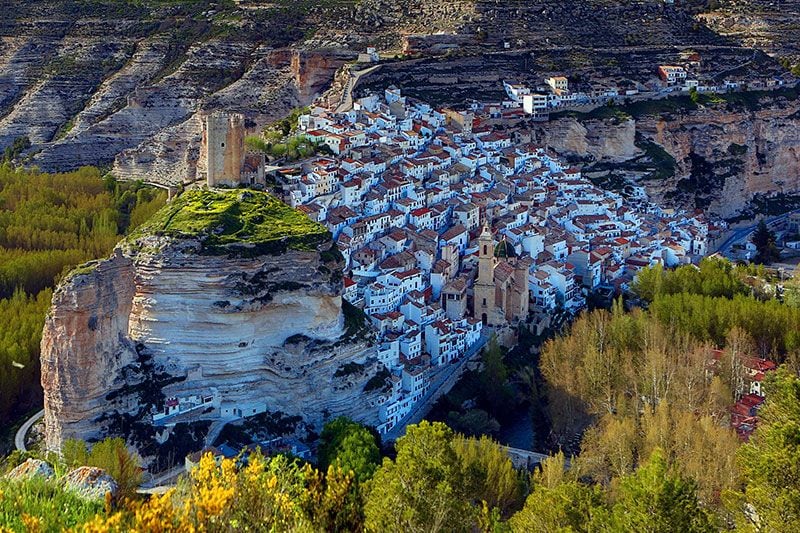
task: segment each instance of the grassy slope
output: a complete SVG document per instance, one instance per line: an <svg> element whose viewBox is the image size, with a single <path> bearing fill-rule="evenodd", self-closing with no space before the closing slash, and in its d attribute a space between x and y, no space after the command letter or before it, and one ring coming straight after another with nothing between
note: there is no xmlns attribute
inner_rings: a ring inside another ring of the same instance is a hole
<svg viewBox="0 0 800 533"><path fill-rule="evenodd" d="M288 206L273 196L263 192L234 190L222 191L197 190L186 192L164 208L132 235L132 240L149 233L179 238L191 238L200 237L206 250L213 253L231 245L243 245L258 248L265 252L274 251L273 247L297 250L310 250L331 237L328 230L320 224L312 221L302 213Z"/></svg>

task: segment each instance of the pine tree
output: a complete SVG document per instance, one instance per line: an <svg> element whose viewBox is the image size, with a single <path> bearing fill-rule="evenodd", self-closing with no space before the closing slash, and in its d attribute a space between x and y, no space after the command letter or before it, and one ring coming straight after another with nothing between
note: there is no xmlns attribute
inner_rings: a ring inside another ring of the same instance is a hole
<svg viewBox="0 0 800 533"><path fill-rule="evenodd" d="M751 239L756 248L756 254L754 261L761 264L768 264L780 258L780 254L775 243L775 235L773 231L769 230L763 217L759 222L757 227Z"/></svg>

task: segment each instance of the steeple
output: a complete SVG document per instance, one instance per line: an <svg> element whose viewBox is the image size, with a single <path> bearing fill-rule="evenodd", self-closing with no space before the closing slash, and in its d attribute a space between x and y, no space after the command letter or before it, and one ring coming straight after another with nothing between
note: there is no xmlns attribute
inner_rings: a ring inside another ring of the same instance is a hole
<svg viewBox="0 0 800 533"><path fill-rule="evenodd" d="M479 261L478 284L492 285L494 282L494 267L495 263L494 252L494 243L491 232L485 223L479 238Z"/></svg>
<svg viewBox="0 0 800 533"><path fill-rule="evenodd" d="M491 256L493 253L493 239L490 231L487 225L484 223L479 239L480 248L479 253L479 257Z"/></svg>

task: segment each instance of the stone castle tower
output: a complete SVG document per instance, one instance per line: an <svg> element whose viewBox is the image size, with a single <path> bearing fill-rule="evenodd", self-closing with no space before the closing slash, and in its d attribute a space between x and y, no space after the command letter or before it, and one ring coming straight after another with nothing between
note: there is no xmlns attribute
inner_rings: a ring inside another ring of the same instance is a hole
<svg viewBox="0 0 800 533"><path fill-rule="evenodd" d="M202 141L200 155L200 173L205 168L205 174L208 186L212 187L220 185L236 186L240 183L245 160L245 149L244 145L245 129L245 123L244 116L240 114L214 113L204 116L202 131Z"/></svg>

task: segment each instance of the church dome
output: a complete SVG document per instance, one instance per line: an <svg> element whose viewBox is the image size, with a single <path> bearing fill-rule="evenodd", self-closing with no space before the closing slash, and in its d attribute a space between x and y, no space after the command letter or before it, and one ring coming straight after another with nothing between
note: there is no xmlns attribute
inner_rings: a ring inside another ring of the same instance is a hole
<svg viewBox="0 0 800 533"><path fill-rule="evenodd" d="M517 257L516 251L512 245L505 240L507 239L502 239L495 247L494 253L495 257L500 258L510 258Z"/></svg>

